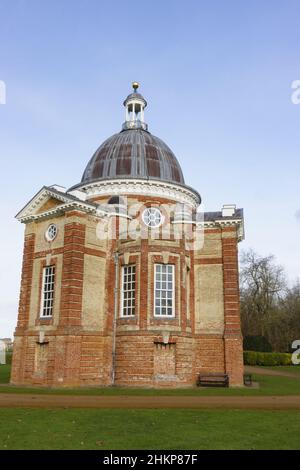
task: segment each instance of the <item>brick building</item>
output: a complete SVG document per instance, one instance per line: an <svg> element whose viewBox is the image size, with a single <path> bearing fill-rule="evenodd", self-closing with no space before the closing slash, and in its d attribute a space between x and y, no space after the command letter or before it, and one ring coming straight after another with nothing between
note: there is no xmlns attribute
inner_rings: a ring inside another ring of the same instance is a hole
<svg viewBox="0 0 300 470"><path fill-rule="evenodd" d="M229 373L230 385L243 385L242 341L240 323L238 273L238 243L243 237L243 211L227 204L218 212L201 213L201 199L198 192L186 185L181 168L174 154L164 142L150 133L143 117L147 103L133 83L134 91L125 99L126 118L122 130L105 141L89 161L80 183L67 190L59 186L43 187L19 213L16 218L26 225L18 321L15 336L11 383L56 386L98 385L167 386L193 386L200 372Z"/></svg>

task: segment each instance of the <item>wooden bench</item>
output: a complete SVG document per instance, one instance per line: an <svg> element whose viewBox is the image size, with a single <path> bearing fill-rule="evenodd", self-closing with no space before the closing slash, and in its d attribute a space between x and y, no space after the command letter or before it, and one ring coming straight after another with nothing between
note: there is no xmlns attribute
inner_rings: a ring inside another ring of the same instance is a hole
<svg viewBox="0 0 300 470"><path fill-rule="evenodd" d="M215 387L228 387L229 385L229 378L227 374L222 374L217 373L219 374L200 374L198 378L197 385L205 387L203 386L210 387L208 386Z"/></svg>

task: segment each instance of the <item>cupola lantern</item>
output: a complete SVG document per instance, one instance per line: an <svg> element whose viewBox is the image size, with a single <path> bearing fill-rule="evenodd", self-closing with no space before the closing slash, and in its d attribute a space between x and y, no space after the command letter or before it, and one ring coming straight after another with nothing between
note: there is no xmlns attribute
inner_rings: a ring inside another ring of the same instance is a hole
<svg viewBox="0 0 300 470"><path fill-rule="evenodd" d="M140 128L144 130L148 130L148 127L144 120L144 111L147 103L143 96L136 91L139 87L139 82L133 82L132 84L133 92L129 95L127 97L123 104L124 104L125 108L125 122L123 125L123 130L130 129L136 129Z"/></svg>

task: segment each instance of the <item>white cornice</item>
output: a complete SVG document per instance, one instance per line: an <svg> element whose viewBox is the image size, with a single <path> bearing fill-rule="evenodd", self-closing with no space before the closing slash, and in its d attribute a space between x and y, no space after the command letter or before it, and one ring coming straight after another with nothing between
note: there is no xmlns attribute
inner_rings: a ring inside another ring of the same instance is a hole
<svg viewBox="0 0 300 470"><path fill-rule="evenodd" d="M25 223L30 221L52 216L74 209L81 210L85 212L92 213L96 212L96 207L95 205L81 200L76 198L73 195L69 197L67 193L62 193L56 190L47 187L43 187L16 216L17 220ZM53 198L63 203L52 209L47 210L41 213L36 213L49 198Z"/></svg>
<svg viewBox="0 0 300 470"><path fill-rule="evenodd" d="M238 237L238 241L242 241L244 238L244 223L243 219L216 219L218 220L209 221L205 221L197 222L197 224L196 224L198 228L210 229L219 228L236 227L237 229Z"/></svg>
<svg viewBox="0 0 300 470"><path fill-rule="evenodd" d="M28 215L27 216L25 215L21 217L18 217L18 220L22 222L30 222L35 220L35 221L63 214L64 213L71 210L78 210L82 211L86 213L96 214L96 209L87 207L84 206L75 202L71 202L73 203L65 204L61 205L55 208L41 213ZM100 215L98 210L98 215Z"/></svg>
<svg viewBox="0 0 300 470"><path fill-rule="evenodd" d="M87 195L87 199L99 196L128 195L134 195L159 197L174 200L174 201L190 205L196 209L200 203L200 197L197 192L187 187L161 181L152 180L130 179L119 179L117 180L110 180L98 181L78 186L80 190L85 191Z"/></svg>
<svg viewBox="0 0 300 470"><path fill-rule="evenodd" d="M15 217L21 222L26 223L56 216L72 210L78 210L99 217L107 217L114 216L132 219L128 214L122 212L108 211L107 207L86 201L75 197L75 193L64 193L50 187L43 187ZM169 199L182 203L188 204L195 208L197 208L200 201L197 193L188 188L158 181L148 180L143 181L141 180L108 180L100 182L96 182L81 186L79 190L86 194L86 199L97 196L130 195L144 195ZM212 228L236 227L239 241L244 238L244 223L243 218L223 218L209 221L195 221L189 220L175 221L172 223L196 224L196 228L202 228L207 229ZM63 203L55 207L39 213L36 213L49 198L53 198Z"/></svg>

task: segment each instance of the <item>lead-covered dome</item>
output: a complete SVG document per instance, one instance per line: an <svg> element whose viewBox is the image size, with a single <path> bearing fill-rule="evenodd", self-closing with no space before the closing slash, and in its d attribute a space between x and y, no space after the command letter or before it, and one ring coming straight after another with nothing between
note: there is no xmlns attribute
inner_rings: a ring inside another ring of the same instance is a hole
<svg viewBox="0 0 300 470"><path fill-rule="evenodd" d="M184 185L184 179L181 168L177 159L172 151L162 140L148 132L147 124L144 121L144 110L147 105L147 103L143 96L136 92L138 85L135 81L133 84L134 92L129 95L124 102L126 113L126 118L121 132L112 136L102 143L90 160L84 172L81 182L83 184L98 180L122 178L153 179L157 179L168 182Z"/></svg>
<svg viewBox="0 0 300 470"><path fill-rule="evenodd" d="M91 159L84 172L82 179L82 183L87 183L95 180L115 178L129 178L158 179L179 184L184 184L184 179L181 168L175 156L171 150L161 139L142 129L127 129L110 137L100 146Z"/></svg>

